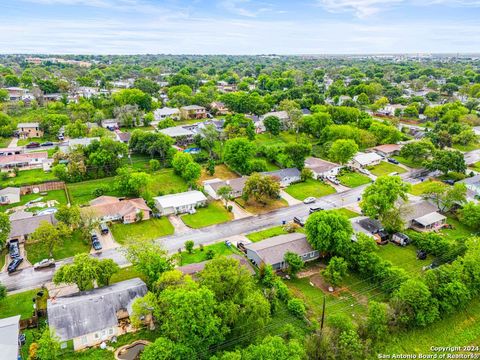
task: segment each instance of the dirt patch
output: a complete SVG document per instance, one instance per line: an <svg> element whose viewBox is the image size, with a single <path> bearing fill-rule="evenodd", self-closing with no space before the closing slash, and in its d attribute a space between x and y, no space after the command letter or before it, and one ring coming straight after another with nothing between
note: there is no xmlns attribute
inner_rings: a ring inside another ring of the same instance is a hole
<svg viewBox="0 0 480 360"><path fill-rule="evenodd" d="M324 264L316 264L316 265L309 267L308 268L304 270L299 272L297 275L298 278L302 278L309 277L313 275L318 274L321 270L325 269L326 265Z"/></svg>

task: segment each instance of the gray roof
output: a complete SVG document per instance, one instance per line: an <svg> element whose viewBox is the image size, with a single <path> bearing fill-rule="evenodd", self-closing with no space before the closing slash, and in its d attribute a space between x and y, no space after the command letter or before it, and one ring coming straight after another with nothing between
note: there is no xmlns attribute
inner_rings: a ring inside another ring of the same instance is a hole
<svg viewBox="0 0 480 360"><path fill-rule="evenodd" d="M177 127L172 127L159 130L159 132L171 137L190 136L194 136L194 132L181 126L175 126Z"/></svg>
<svg viewBox="0 0 480 360"><path fill-rule="evenodd" d="M143 297L147 292L147 288L144 282L140 278L135 278L108 286L74 294L69 296L48 300L47 307L49 326L54 328L61 341L65 341L111 327L118 325L117 311L126 310L130 314L133 301L139 297Z"/></svg>
<svg viewBox="0 0 480 360"><path fill-rule="evenodd" d="M18 343L19 330L19 326L20 314L9 318L0 319L0 351L2 360L18 360L18 352L19 348Z"/></svg>
<svg viewBox="0 0 480 360"><path fill-rule="evenodd" d="M444 220L446 219L446 217L436 212L433 212L420 217L419 217L415 219L415 222L420 224L425 227Z"/></svg>
<svg viewBox="0 0 480 360"><path fill-rule="evenodd" d="M236 178L223 181L214 182L209 184L214 191L217 192L219 188L226 186L230 186L232 190L232 192L242 192L246 182L249 178L250 177L246 176L244 177Z"/></svg>
<svg viewBox="0 0 480 360"><path fill-rule="evenodd" d="M284 178L300 177L300 171L296 168L285 168L287 169L282 169L274 171L264 172L261 174L277 177L281 180L286 179Z"/></svg>
<svg viewBox="0 0 480 360"><path fill-rule="evenodd" d="M407 209L406 214L403 215L404 221L408 222L414 219L417 219L429 214L434 213L438 211L438 208L434 205L425 200L414 203L411 203L407 205Z"/></svg>
<svg viewBox="0 0 480 360"><path fill-rule="evenodd" d="M18 123L17 128L24 128L39 127L39 123L37 122L29 122L27 123Z"/></svg>
<svg viewBox="0 0 480 360"><path fill-rule="evenodd" d="M41 221L46 221L52 224L56 224L56 220L53 214L49 214L41 215L33 216L35 215L28 216L26 212L22 212L20 219L15 216L10 217L11 223L11 228L9 238L13 238L21 236L28 235L34 232L40 225Z"/></svg>
<svg viewBox="0 0 480 360"><path fill-rule="evenodd" d="M184 106L180 108L183 110L203 110L206 108L198 105L187 105L189 106Z"/></svg>
<svg viewBox="0 0 480 360"><path fill-rule="evenodd" d="M339 167L341 165L331 162L318 158L313 157L309 157L305 159L305 166L313 171L317 173L323 173Z"/></svg>
<svg viewBox="0 0 480 360"><path fill-rule="evenodd" d="M302 255L314 251L314 250L307 241L304 233L292 233L290 234L280 235L258 242L245 245L246 249L256 252L259 257L267 264L276 264L283 261L285 253L289 251L297 254L301 256Z"/></svg>
<svg viewBox="0 0 480 360"><path fill-rule="evenodd" d="M480 188L480 175L475 175L475 176L467 178L464 179L459 182L461 182L466 184L469 185L479 186Z"/></svg>

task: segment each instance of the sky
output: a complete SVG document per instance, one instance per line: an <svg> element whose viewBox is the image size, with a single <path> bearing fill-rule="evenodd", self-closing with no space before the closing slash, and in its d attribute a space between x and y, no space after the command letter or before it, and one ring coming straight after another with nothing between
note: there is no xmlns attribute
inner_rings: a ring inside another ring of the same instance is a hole
<svg viewBox="0 0 480 360"><path fill-rule="evenodd" d="M389 53L480 53L480 0L114 0L0 0L0 53L85 54L253 54L364 54Z"/></svg>

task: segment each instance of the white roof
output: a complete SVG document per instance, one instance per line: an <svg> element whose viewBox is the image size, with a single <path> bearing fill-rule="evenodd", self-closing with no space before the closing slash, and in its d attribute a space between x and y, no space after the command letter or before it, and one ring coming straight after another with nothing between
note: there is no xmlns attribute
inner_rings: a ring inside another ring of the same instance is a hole
<svg viewBox="0 0 480 360"><path fill-rule="evenodd" d="M414 219L415 221L425 227L427 226L446 219L446 217L437 212L432 212L421 217Z"/></svg>
<svg viewBox="0 0 480 360"><path fill-rule="evenodd" d="M381 156L376 153L371 152L373 153L359 153L354 157L354 161L358 163L363 166L364 165L368 165L374 162L379 161L383 159Z"/></svg>
<svg viewBox="0 0 480 360"><path fill-rule="evenodd" d="M159 204L162 208L177 207L193 204L207 200L206 196L202 192L195 190L191 191L180 193L176 194L172 194L156 197L154 199L157 204Z"/></svg>
<svg viewBox="0 0 480 360"><path fill-rule="evenodd" d="M261 116L261 118L262 120L270 116L274 116L279 118L280 119L288 119L289 117L288 113L285 111L275 111L273 112L269 112Z"/></svg>
<svg viewBox="0 0 480 360"><path fill-rule="evenodd" d="M154 112L155 115L169 115L179 113L179 109L178 108L174 108L164 107L165 108L156 109Z"/></svg>
<svg viewBox="0 0 480 360"><path fill-rule="evenodd" d="M172 127L164 129L159 130L159 132L171 137L190 136L194 135L194 132L185 128L181 126L176 126L178 127Z"/></svg>
<svg viewBox="0 0 480 360"><path fill-rule="evenodd" d="M95 140L101 141L99 137L93 137L91 138L80 138L70 139L68 140L68 144L70 147L80 145L86 146L93 142Z"/></svg>
<svg viewBox="0 0 480 360"><path fill-rule="evenodd" d="M12 187L7 187L5 188L0 190L0 195L11 194L16 194L20 195L20 188Z"/></svg>
<svg viewBox="0 0 480 360"><path fill-rule="evenodd" d="M0 348L1 358L4 360L18 360L18 347L19 325L20 315L19 315L7 318L0 319Z"/></svg>
<svg viewBox="0 0 480 360"><path fill-rule="evenodd" d="M29 122L25 123L18 123L17 128L24 128L35 127L39 127L39 123L37 122Z"/></svg>

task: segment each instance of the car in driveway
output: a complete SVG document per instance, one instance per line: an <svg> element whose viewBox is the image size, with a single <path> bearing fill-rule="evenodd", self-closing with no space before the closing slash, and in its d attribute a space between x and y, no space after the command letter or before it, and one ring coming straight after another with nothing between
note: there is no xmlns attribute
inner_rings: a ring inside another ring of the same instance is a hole
<svg viewBox="0 0 480 360"><path fill-rule="evenodd" d="M15 272L23 261L23 258L21 257L17 257L13 259L8 266L7 270L9 274Z"/></svg>
<svg viewBox="0 0 480 360"><path fill-rule="evenodd" d="M102 250L102 246L99 240L97 239L98 240L93 240L92 243L93 248L97 251Z"/></svg>
<svg viewBox="0 0 480 360"><path fill-rule="evenodd" d="M20 249L18 240L11 240L9 246L9 254L12 259L14 259L20 257Z"/></svg>
<svg viewBox="0 0 480 360"><path fill-rule="evenodd" d="M310 204L315 202L316 200L316 198L314 197L308 197L302 201L304 202L302 203L306 204Z"/></svg>
<svg viewBox="0 0 480 360"><path fill-rule="evenodd" d="M29 143L24 147L29 148L36 148L40 147L40 143L36 142L31 142Z"/></svg>
<svg viewBox="0 0 480 360"><path fill-rule="evenodd" d="M46 268L55 266L55 261L52 257L51 259L44 259L39 262L35 263L33 266L34 270L38 270Z"/></svg>
<svg viewBox="0 0 480 360"><path fill-rule="evenodd" d="M399 164L399 161L395 160L397 159L391 158L387 158L387 161L390 163L395 164Z"/></svg>

